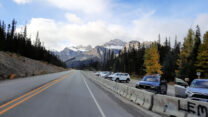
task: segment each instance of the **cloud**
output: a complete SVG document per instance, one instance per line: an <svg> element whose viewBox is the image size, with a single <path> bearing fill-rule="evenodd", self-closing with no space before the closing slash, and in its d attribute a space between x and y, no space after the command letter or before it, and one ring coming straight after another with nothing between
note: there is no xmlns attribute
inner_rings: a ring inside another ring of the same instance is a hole
<svg viewBox="0 0 208 117"><path fill-rule="evenodd" d="M74 14L66 13L65 16L70 23L73 23L82 24L83 22L79 17Z"/></svg>
<svg viewBox="0 0 208 117"><path fill-rule="evenodd" d="M164 41L166 37L169 38L169 37L171 38L171 42L173 43L175 39L175 36L177 36L178 41L183 41L183 39L186 35L188 29L190 28L191 24L191 20L189 19L178 19L172 20L168 19L168 20L152 18L153 17L146 17L136 20L133 21L134 27L132 33L133 31L133 37L136 38L137 38L142 41L153 41L158 40L158 36L160 33L162 40L160 41Z"/></svg>
<svg viewBox="0 0 208 117"><path fill-rule="evenodd" d="M94 21L88 22L84 24L75 24L59 22L55 22L55 21L51 19L39 18L32 18L30 22L27 26L28 30L28 35L31 36L33 41L35 40L36 34L38 30L41 41L43 41L47 49L51 49L60 50L68 46L75 45L90 45L94 46L102 44L110 40L115 38L119 38L121 39L127 35L126 33L121 26L117 25L110 24L110 25L107 24L103 21ZM19 30L22 28L20 27L17 29Z"/></svg>
<svg viewBox="0 0 208 117"><path fill-rule="evenodd" d="M201 32L202 34L206 32L207 30L208 32L208 22L207 24L208 18L208 14L199 14L195 21L193 22L193 26L191 27L195 28L196 25L199 25L201 30Z"/></svg>
<svg viewBox="0 0 208 117"><path fill-rule="evenodd" d="M13 0L15 3L20 4L25 4L31 2L33 0Z"/></svg>
<svg viewBox="0 0 208 117"><path fill-rule="evenodd" d="M142 41L154 41L158 40L158 36L160 33L161 37L161 41L164 42L166 37L168 38L170 37L171 44L174 44L175 38L175 36L177 36L177 40L181 42L183 42L185 36L187 36L188 30L189 29L191 28L195 30L197 25L199 25L201 30L201 35L203 35L207 30L208 32L208 23L207 25L208 18L208 14L198 14L195 18L191 19L192 18L180 19L175 19L161 18L157 18L153 17L153 13L152 15L147 15L139 19L137 19L133 21L133 25L134 25L131 31L132 37L130 38Z"/></svg>
<svg viewBox="0 0 208 117"><path fill-rule="evenodd" d="M28 26L28 32L31 36L34 41L36 34L38 30L40 35L41 41L43 41L47 49L61 50L66 47L74 45L91 45L93 46L100 45L110 40L115 38L120 39L126 41L137 40L141 42L144 41L153 41L158 40L158 36L160 33L162 40L160 41L164 41L166 36L171 38L171 42L174 43L175 37L177 34L177 39L182 42L184 38L187 34L189 28L195 28L197 24L199 24L203 33L208 30L208 25L206 21L208 21L208 14L202 14L198 15L195 19L172 19L157 18L153 17L154 12L150 12L140 18L134 20L129 24L128 28L120 24L115 24L104 22L106 21L99 20L84 22L78 17L74 14L66 14L66 18L72 22L56 22L55 20L43 18L32 18Z"/></svg>
<svg viewBox="0 0 208 117"><path fill-rule="evenodd" d="M56 7L66 10L80 11L86 13L101 13L105 11L106 11L107 7L109 4L108 5L109 0L47 0L49 3Z"/></svg>

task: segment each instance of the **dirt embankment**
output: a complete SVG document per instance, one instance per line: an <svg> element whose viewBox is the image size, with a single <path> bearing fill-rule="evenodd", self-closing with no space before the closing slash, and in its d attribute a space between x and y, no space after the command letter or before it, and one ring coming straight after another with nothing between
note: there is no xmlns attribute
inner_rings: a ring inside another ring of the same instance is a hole
<svg viewBox="0 0 208 117"><path fill-rule="evenodd" d="M24 57L13 53L0 51L0 80L3 79L15 78L19 77L23 77L37 75L43 74L56 72L63 71L66 69L49 64L45 62L35 60Z"/></svg>

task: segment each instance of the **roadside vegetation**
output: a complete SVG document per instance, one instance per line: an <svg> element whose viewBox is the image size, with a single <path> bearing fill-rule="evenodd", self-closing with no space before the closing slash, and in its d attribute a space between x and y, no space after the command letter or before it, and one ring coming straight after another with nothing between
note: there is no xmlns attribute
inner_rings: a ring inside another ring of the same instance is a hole
<svg viewBox="0 0 208 117"><path fill-rule="evenodd" d="M16 30L16 23L17 23L14 19L11 24L6 25L3 21L0 21L0 51L6 51L11 52L33 59L47 62L54 65L62 67L66 67L65 64L65 63L58 59L58 57L53 54L48 50L47 50L41 42L39 37L39 33L37 32L36 40L33 44L31 40L27 35L27 28L25 25L24 31L21 33L17 33Z"/></svg>
<svg viewBox="0 0 208 117"><path fill-rule="evenodd" d="M159 34L158 41L154 42L150 46L146 47L140 43L138 49L133 48L129 50L124 49L124 50L120 52L118 56L115 56L113 52L109 51L109 52L105 54L105 59L103 63L100 68L101 70L105 70L117 72L125 72L136 75L141 76L147 74L161 74L163 78L170 82L174 80L175 76L183 79L186 78L190 78L191 81L197 77L196 73L201 71L201 77L208 77L208 31L201 37L200 29L198 25L195 30L189 28L187 36L184 39L183 43L177 41L177 36L175 37L175 41L174 45L171 45L170 39L166 38L164 43L161 45L161 38Z"/></svg>

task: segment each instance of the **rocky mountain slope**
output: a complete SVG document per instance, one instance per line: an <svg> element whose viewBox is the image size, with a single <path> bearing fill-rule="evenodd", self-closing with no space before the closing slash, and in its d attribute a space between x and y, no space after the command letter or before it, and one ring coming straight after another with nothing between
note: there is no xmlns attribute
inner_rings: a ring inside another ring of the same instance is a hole
<svg viewBox="0 0 208 117"><path fill-rule="evenodd" d="M97 46L93 48L90 46L80 46L74 47L76 46L70 47L68 47L61 51L60 52L56 51L52 52L56 55L63 61L67 64L68 67L79 67L83 65L86 65L92 62L98 61L102 61L103 59L104 53L110 50L110 51L114 51L115 55L116 54L125 46L126 42L122 41L118 39L114 39L100 46Z"/></svg>
<svg viewBox="0 0 208 117"><path fill-rule="evenodd" d="M45 62L35 60L24 57L13 53L6 52L0 51L0 79L6 79L12 76L15 77L22 77L36 75L50 73L62 71L64 70L63 68L52 65Z"/></svg>
<svg viewBox="0 0 208 117"><path fill-rule="evenodd" d="M81 55L83 55L83 51L77 51L79 50L75 51L69 48L65 48L65 49L59 52L57 51L52 52L59 57L59 59L65 62L66 61L73 58L74 57Z"/></svg>
<svg viewBox="0 0 208 117"><path fill-rule="evenodd" d="M131 50L134 48L136 50L140 47L144 47L142 46L147 47L149 46L153 43L150 41L145 41L141 43L140 42L135 40L136 41L131 41L125 44L125 45L122 49L123 52L125 47L126 51Z"/></svg>
<svg viewBox="0 0 208 117"><path fill-rule="evenodd" d="M148 42L144 42L140 44L138 41L131 41L128 43L127 43L123 41L118 39L113 39L115 40L111 40L100 46L97 46L93 48L90 46L84 46L70 47L66 48L63 50L59 52L54 52L54 54L58 56L60 59L66 63L67 67L76 67L74 68L80 67L84 65L86 65L96 61L102 62L104 59L104 53L111 51L112 52L113 50L114 54L118 54L119 52L124 50L124 46L128 50L133 48L138 49L139 44L142 45L144 44L145 47L152 43Z"/></svg>
<svg viewBox="0 0 208 117"><path fill-rule="evenodd" d="M127 43L123 41L118 39L113 39L115 40L109 40L111 41L107 42L104 44L102 46L109 49L119 49L119 50L123 48Z"/></svg>

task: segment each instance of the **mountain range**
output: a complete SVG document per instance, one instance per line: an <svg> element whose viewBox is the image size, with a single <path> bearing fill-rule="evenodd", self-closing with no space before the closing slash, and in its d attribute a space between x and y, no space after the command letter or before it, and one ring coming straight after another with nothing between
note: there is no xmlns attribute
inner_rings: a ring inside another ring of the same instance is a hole
<svg viewBox="0 0 208 117"><path fill-rule="evenodd" d="M139 42L137 41L131 41L128 43L124 41L117 39L113 39L115 40L110 40L110 41L105 43L102 45L94 47L94 48L89 45L90 46L81 46L83 45L77 46L67 47L65 48L61 51L53 51L53 53L66 63L67 67L78 68L84 65L87 65L93 62L99 61L97 62L103 62L104 58L104 53L108 52L109 51L114 52L114 54L118 54L120 50L122 52L125 47L127 51L128 50L132 48L138 49L139 45ZM147 46L151 44L151 42L143 42L144 45Z"/></svg>

